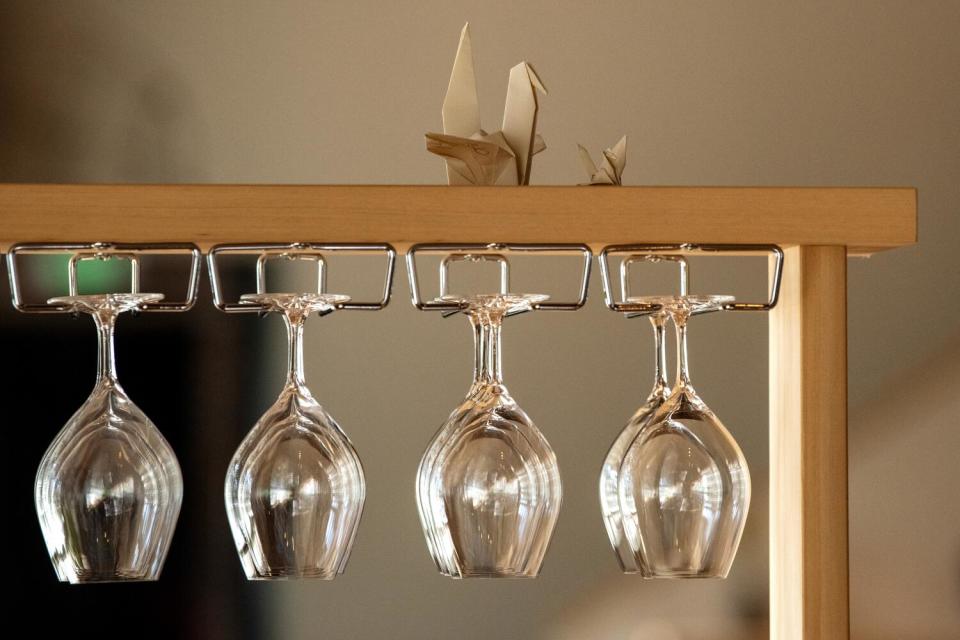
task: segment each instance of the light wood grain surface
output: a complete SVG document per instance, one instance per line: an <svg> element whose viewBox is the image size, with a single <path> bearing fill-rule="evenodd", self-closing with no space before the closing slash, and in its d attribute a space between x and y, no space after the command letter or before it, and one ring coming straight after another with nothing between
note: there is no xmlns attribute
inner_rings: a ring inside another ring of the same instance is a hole
<svg viewBox="0 0 960 640"><path fill-rule="evenodd" d="M677 187L503 187L280 185L88 185L0 184L0 248L27 241L197 242L203 249L220 242L283 242L296 240L334 242L390 242L402 251L413 242L585 242L597 250L608 244L631 242L776 243L783 245L844 245L853 253L868 253L916 242L916 189L909 188Z"/></svg>
<svg viewBox="0 0 960 640"><path fill-rule="evenodd" d="M835 640L849 637L848 575L846 285L846 258L843 246L790 248L786 251L780 302L770 316L770 567L771 637L777 640Z"/></svg>

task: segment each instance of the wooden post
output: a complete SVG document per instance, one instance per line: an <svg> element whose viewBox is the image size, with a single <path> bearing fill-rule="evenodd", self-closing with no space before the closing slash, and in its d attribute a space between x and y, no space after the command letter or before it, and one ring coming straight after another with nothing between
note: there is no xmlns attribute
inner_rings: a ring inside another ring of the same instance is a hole
<svg viewBox="0 0 960 640"><path fill-rule="evenodd" d="M786 249L780 302L770 317L770 573L771 637L780 640L843 639L849 637L847 479L846 247L841 246L800 246Z"/></svg>

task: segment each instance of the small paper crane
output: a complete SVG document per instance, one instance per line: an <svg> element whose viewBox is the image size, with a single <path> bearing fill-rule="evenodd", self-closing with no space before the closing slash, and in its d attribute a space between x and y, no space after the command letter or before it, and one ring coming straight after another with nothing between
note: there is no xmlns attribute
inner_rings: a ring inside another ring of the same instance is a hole
<svg viewBox="0 0 960 640"><path fill-rule="evenodd" d="M448 185L490 185L497 184L527 185L529 181L532 157L547 147L536 131L538 104L537 92L548 93L531 65L523 61L510 69L508 87L501 129L489 135L481 127L476 81L468 22L462 29L459 45L442 108L443 133L426 133L426 150L446 158Z"/></svg>
<svg viewBox="0 0 960 640"><path fill-rule="evenodd" d="M626 163L627 138L625 134L613 147L603 151L603 160L599 168L594 163L589 153L583 146L578 144L580 158L590 178L590 185L622 185L622 173Z"/></svg>

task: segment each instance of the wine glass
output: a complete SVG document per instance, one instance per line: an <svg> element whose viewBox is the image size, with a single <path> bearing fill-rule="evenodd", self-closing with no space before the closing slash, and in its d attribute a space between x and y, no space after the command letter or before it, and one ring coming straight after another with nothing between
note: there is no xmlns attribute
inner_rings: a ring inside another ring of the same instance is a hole
<svg viewBox="0 0 960 640"><path fill-rule="evenodd" d="M269 580L303 578L332 579L344 571L360 523L366 490L362 464L348 436L312 395L304 380L303 335L306 319L314 312L322 316L339 309L381 310L389 300L395 257L394 248L384 244L295 244L219 245L212 249L208 257L215 306L227 312L274 312L282 315L287 329L288 351L286 379L279 396L242 441L232 459L225 479L224 496L229 523L244 571L250 580ZM376 302L359 302L346 295L326 293L326 252L386 252L387 270L382 299ZM257 253L257 293L241 295L239 303L225 303L216 262L217 255L227 252ZM266 289L265 264L274 259L315 261L318 269L317 293L268 293Z"/></svg>
<svg viewBox="0 0 960 640"><path fill-rule="evenodd" d="M726 577L736 553L748 513L751 491L749 471L739 446L717 417L697 395L690 381L687 354L687 322L692 315L720 309L734 301L730 296L685 296L671 297L633 297L628 302L661 306L670 316L676 328L678 348L676 381L669 397L638 430L627 450L620 467L618 491L625 537L641 575L648 578Z"/></svg>
<svg viewBox="0 0 960 640"><path fill-rule="evenodd" d="M270 293L244 295L240 300L283 315L288 334L288 363L285 383L277 400L258 421L239 446L230 463L225 483L225 501L229 521L241 562L249 579L317 578L330 579L343 572L360 521L365 495L365 480L360 460L351 442L336 422L316 401L305 383L303 364L303 331L307 317L313 312L328 313L336 304L348 301L348 296L332 294Z"/></svg>
<svg viewBox="0 0 960 640"><path fill-rule="evenodd" d="M600 258L603 285L607 304L612 310L624 312L627 318L648 314L654 333L655 359L654 385L645 402L634 414L609 449L601 469L599 488L601 509L607 534L623 572L630 574L639 572L635 557L625 537L619 500L619 482L620 468L628 448L644 424L665 401L670 394L667 378L666 355L664 336L665 326L668 315L661 304L629 304L615 303L612 295L607 260L607 249ZM620 264L620 279L621 299L625 301L631 299L629 271L632 265L643 262L653 263L670 262L678 264L680 295L686 295L689 287L689 273L687 261L682 255L634 254L623 259Z"/></svg>
<svg viewBox="0 0 960 640"><path fill-rule="evenodd" d="M535 310L578 310L586 301L592 254L587 245L496 244L417 244L407 254L408 275L413 303L418 309L443 311L445 316L463 312L473 327L475 348L474 377L466 397L435 434L421 459L416 480L416 500L429 551L441 573L454 578L483 577L537 577L557 520L562 494L556 456L542 434L510 395L501 376L501 324L505 317ZM510 292L510 265L503 251L557 254L576 252L584 260L578 298L573 302L550 300L548 295ZM455 262L474 263L490 261L500 264L500 293L450 294L448 267ZM444 253L439 272L440 296L427 302L421 298L416 265L417 252Z"/></svg>
<svg viewBox="0 0 960 640"><path fill-rule="evenodd" d="M442 296L444 300L461 302L474 331L475 353L473 381L464 401L456 408L431 441L421 461L417 475L416 492L420 518L432 556L441 572L452 577L535 577L540 570L559 512L562 490L556 457L548 442L508 392L501 374L501 322L508 315L527 311L548 298L544 295L503 293L464 297Z"/></svg>
<svg viewBox="0 0 960 640"><path fill-rule="evenodd" d="M113 337L116 320L122 312L179 312L191 309L197 297L201 255L199 248L190 243L152 243L142 244L98 242L92 243L20 243L12 246L6 255L13 307L24 313L85 313L92 316L98 331L98 372L94 391L55 438L43 457L35 480L35 501L42 532L59 580L72 583L157 580L167 555L182 503L182 474L173 451L160 432L124 392L116 376ZM18 256L70 253L67 268L69 294L39 303L27 301L20 286ZM169 300L159 293L140 293L140 255L191 255L186 297L181 300ZM130 262L130 292L79 295L77 268L81 261L121 259Z"/></svg>
<svg viewBox="0 0 960 640"><path fill-rule="evenodd" d="M634 553L625 537L619 498L619 483L621 466L628 448L642 427L671 394L667 380L666 355L664 336L667 313L661 310L648 315L654 332L655 358L654 385L643 405L636 411L610 447L602 465L599 483L599 491L601 507L605 528L620 565L624 573L635 573L639 571Z"/></svg>
<svg viewBox="0 0 960 640"><path fill-rule="evenodd" d="M123 311L135 311L164 298L160 293L113 293L50 298L48 304L92 315L99 335L97 380L93 392L54 440L41 461L35 484L35 502L45 541L59 580L74 583L157 580L166 557L179 514L183 492L182 474L173 450L155 426L129 398L118 382L114 360L113 336L116 319Z"/></svg>

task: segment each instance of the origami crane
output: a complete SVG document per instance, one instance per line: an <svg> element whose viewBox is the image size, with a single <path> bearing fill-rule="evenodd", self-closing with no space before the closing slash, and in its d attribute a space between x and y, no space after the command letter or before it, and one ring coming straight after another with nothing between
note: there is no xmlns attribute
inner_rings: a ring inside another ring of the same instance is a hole
<svg viewBox="0 0 960 640"><path fill-rule="evenodd" d="M578 144L579 154L584 167L590 177L590 184L609 185L622 185L622 173L626 163L627 138L625 134L613 147L603 151L603 160L599 168L594 163L589 153L583 146Z"/></svg>
<svg viewBox="0 0 960 640"><path fill-rule="evenodd" d="M538 92L548 93L531 65L523 61L510 69L508 87L501 130L489 134L481 128L476 80L469 29L469 24L464 25L442 109L443 133L426 133L426 150L445 158L449 185L490 185L497 184L526 185L529 181L532 157L546 148L542 138L535 133L538 108Z"/></svg>

